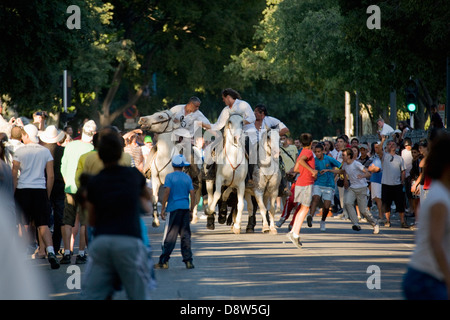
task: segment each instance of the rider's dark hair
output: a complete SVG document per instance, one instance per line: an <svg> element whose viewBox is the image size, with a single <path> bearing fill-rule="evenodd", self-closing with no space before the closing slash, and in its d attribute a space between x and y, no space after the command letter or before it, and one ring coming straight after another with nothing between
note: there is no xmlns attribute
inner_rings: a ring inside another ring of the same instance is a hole
<svg viewBox="0 0 450 320"><path fill-rule="evenodd" d="M255 110L260 110L258 111L262 113L266 116L268 116L268 114L266 106L263 104L258 104L255 108Z"/></svg>
<svg viewBox="0 0 450 320"><path fill-rule="evenodd" d="M223 97L230 96L234 99L241 99L241 97L239 93L233 89L229 88L222 90L222 95Z"/></svg>

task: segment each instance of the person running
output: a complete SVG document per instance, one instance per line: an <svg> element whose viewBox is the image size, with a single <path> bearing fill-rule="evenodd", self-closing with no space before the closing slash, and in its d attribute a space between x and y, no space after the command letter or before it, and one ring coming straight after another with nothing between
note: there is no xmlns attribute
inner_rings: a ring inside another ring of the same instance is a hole
<svg viewBox="0 0 450 320"><path fill-rule="evenodd" d="M183 168L190 165L182 154L172 156L172 164L174 171L166 176L164 186L165 188L162 200L162 205L161 216L164 220L168 219L165 230L162 251L159 261L154 267L157 269L168 269L170 256L175 246L178 235L180 235L181 241L181 251L183 259L187 269L195 268L192 262L191 237L190 222L192 218L192 212L195 205L194 201L189 202L189 197L194 198L194 190L191 178L187 174L183 172Z"/></svg>
<svg viewBox="0 0 450 320"><path fill-rule="evenodd" d="M297 248L301 248L302 244L300 240L300 233L303 222L310 208L314 181L317 177L318 172L315 168L315 161L311 146L313 140L311 134L307 133L304 133L299 137L303 148L298 158L293 171L299 173L299 176L296 181L295 186L295 196L294 201L298 203L299 205L291 232L286 235Z"/></svg>
<svg viewBox="0 0 450 320"><path fill-rule="evenodd" d="M315 168L318 172L318 176L315 182L314 182L310 212L307 217L307 223L309 227L312 227L313 218L315 211L319 204L320 198L323 201L322 216L320 224L320 230L325 233L326 229L325 222L334 196L335 186L334 177L335 177L333 168L339 168L342 164L331 157L324 154L324 145L319 143L315 147L314 152L316 157L315 160Z"/></svg>
<svg viewBox="0 0 450 320"><path fill-rule="evenodd" d="M346 188L344 203L350 218L353 224L352 229L359 232L361 229L357 216L355 205L355 200L361 212L367 220L373 227L373 234L379 234L379 225L372 216L370 210L367 210L367 200L368 188L366 179L370 176L370 172L359 162L354 159L352 148L347 148L343 150L343 165L340 173L346 173L344 176L344 188Z"/></svg>

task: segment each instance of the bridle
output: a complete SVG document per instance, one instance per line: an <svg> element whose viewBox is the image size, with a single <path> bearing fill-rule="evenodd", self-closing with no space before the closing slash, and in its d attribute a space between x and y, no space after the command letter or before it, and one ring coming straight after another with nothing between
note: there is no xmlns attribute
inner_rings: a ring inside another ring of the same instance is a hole
<svg viewBox="0 0 450 320"><path fill-rule="evenodd" d="M150 129L153 125L157 125L163 123L167 123L163 130L159 132L154 132L158 134L169 132L172 132L174 129L167 131L168 126L169 128L170 121L172 120L171 113L170 115L167 111L163 111L167 116L167 118L163 120L152 123L149 127Z"/></svg>

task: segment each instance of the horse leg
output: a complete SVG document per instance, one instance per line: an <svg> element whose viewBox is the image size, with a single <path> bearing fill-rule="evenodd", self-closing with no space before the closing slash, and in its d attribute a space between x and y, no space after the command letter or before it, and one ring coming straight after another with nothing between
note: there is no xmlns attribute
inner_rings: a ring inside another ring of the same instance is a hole
<svg viewBox="0 0 450 320"><path fill-rule="evenodd" d="M207 228L213 230L214 230L215 226L214 225L214 220L215 214L214 214L216 206L218 202L221 197L221 190L222 182L220 178L216 180L216 190L214 191L213 198L208 204L210 213L207 219Z"/></svg>
<svg viewBox="0 0 450 320"><path fill-rule="evenodd" d="M155 176L152 180L153 203L153 219L152 226L156 228L160 226L159 213L157 207L159 196L159 188L160 186L159 181L156 181L157 179Z"/></svg>
<svg viewBox="0 0 450 320"><path fill-rule="evenodd" d="M262 232L267 233L265 232L269 232L269 227L266 214L267 212L267 210L264 202L263 195L261 191L255 190L255 197L260 210L260 213L262 217L263 223Z"/></svg>
<svg viewBox="0 0 450 320"><path fill-rule="evenodd" d="M235 222L232 229L235 234L239 234L240 232L240 228L243 210L244 208L244 201L245 183L246 182L242 181L239 186L237 192L238 203L237 204L237 213Z"/></svg>
<svg viewBox="0 0 450 320"><path fill-rule="evenodd" d="M270 206L269 210L270 216L269 214L270 220L270 224L269 222L270 230L269 232L272 234L277 234L277 231L275 227L274 216L275 218L275 205L276 201L277 193L274 193L270 199Z"/></svg>
<svg viewBox="0 0 450 320"><path fill-rule="evenodd" d="M248 223L246 228L246 232L248 233L252 233L254 232L254 228L256 223L255 218L253 200L251 195L249 192L245 192L245 193L244 197L247 204L248 218Z"/></svg>
<svg viewBox="0 0 450 320"><path fill-rule="evenodd" d="M210 210L210 204L212 203L214 195L214 180L206 180L205 182L207 193L207 197L204 197L203 202L204 200L203 205L205 213L207 216L207 221L206 225L207 229L213 230L215 229L214 220L215 222L215 217L214 208L212 212Z"/></svg>

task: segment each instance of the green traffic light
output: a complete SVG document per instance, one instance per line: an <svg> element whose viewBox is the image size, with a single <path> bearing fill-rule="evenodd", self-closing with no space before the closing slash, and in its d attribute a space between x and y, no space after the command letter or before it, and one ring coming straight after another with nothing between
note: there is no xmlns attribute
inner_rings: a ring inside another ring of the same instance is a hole
<svg viewBox="0 0 450 320"><path fill-rule="evenodd" d="M415 112L417 107L416 108L416 104L412 103L409 103L407 106L408 111L411 112Z"/></svg>

